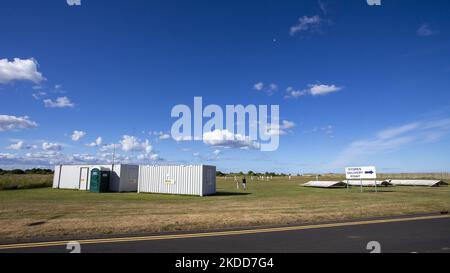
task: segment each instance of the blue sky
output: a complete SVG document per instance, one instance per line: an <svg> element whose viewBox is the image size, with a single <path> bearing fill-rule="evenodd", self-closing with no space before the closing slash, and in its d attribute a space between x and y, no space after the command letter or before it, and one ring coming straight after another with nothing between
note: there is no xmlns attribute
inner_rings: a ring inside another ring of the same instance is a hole
<svg viewBox="0 0 450 273"><path fill-rule="evenodd" d="M379 170L388 172L425 171L450 171L450 89L450 4L447 0L427 1L382 1L382 6L368 6L365 0L262 1L124 1L114 0L104 1L82 0L80 6L68 6L65 0L31 1L1 1L0 84L0 168L47 166L60 163L86 163L109 162L112 157L112 144L116 144L117 161L143 164L194 163L214 164L222 171L272 171L290 173L343 171L343 167L353 165L376 165ZM172 107L178 104L193 106L194 96L202 96L204 104L280 105L280 121L280 148L272 153L229 145L212 145L203 141L177 141L167 136L175 119L170 116Z"/></svg>

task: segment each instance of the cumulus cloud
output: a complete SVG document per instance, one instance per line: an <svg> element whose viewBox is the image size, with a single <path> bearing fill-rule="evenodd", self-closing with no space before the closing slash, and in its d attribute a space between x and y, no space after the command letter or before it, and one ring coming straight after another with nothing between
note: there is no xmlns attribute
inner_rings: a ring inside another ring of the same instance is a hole
<svg viewBox="0 0 450 273"><path fill-rule="evenodd" d="M94 142L87 144L86 145L86 146L91 147L100 147L102 144L102 137L98 137Z"/></svg>
<svg viewBox="0 0 450 273"><path fill-rule="evenodd" d="M36 60L32 58L28 59L24 59L14 58L12 62L7 59L0 59L0 84L3 84L15 81L21 80L30 81L37 84L45 79L42 74L38 70L38 64Z"/></svg>
<svg viewBox="0 0 450 273"><path fill-rule="evenodd" d="M60 144L54 143L44 142L42 145L42 149L45 151L58 151L62 150L62 146Z"/></svg>
<svg viewBox="0 0 450 273"><path fill-rule="evenodd" d="M253 89L259 91L263 91L271 95L275 92L278 91L279 88L277 84L273 83L266 85L262 82L257 82L259 83L254 84Z"/></svg>
<svg viewBox="0 0 450 273"><path fill-rule="evenodd" d="M123 135L121 142L120 140L121 149L126 152L137 151L137 152L141 151L145 151L147 153L151 153L153 149L153 148L149 141L145 140L141 142L141 140L134 136Z"/></svg>
<svg viewBox="0 0 450 273"><path fill-rule="evenodd" d="M20 150L24 149L25 145L26 144L22 141L20 141L14 144L11 144L11 145L7 147L7 149L14 150Z"/></svg>
<svg viewBox="0 0 450 273"><path fill-rule="evenodd" d="M7 131L24 129L28 129L35 128L38 126L36 122L29 120L29 117L25 116L21 117L5 115L0 115L0 131Z"/></svg>
<svg viewBox="0 0 450 273"><path fill-rule="evenodd" d="M309 86L309 93L314 96L320 95L324 95L330 93L339 91L343 88L337 86L333 84L332 85L320 84L314 84Z"/></svg>
<svg viewBox="0 0 450 273"><path fill-rule="evenodd" d="M28 153L24 155L7 153L0 153L0 165L9 166L16 168L43 167L50 167L53 165L58 164L63 162L62 156L59 153L51 152Z"/></svg>
<svg viewBox="0 0 450 273"><path fill-rule="evenodd" d="M213 146L232 148L249 149L260 149L260 144L252 140L248 137L240 134L234 134L227 130L220 130L218 129L211 132L204 133L203 138L203 142L208 145Z"/></svg>
<svg viewBox="0 0 450 273"><path fill-rule="evenodd" d="M329 94L330 93L337 92L343 89L342 87L337 86L334 84L326 85L328 84L310 84L307 89L299 90L297 90L292 87L288 87L286 90L287 94L286 93L285 98L297 98L306 95L316 96Z"/></svg>
<svg viewBox="0 0 450 273"><path fill-rule="evenodd" d="M262 91L264 87L264 83L260 82L259 82L255 84L254 85L254 89L258 91Z"/></svg>
<svg viewBox="0 0 450 273"><path fill-rule="evenodd" d="M50 108L70 108L74 107L74 103L71 102L69 98L64 96L65 97L59 97L55 100L47 99L44 100L45 107Z"/></svg>
<svg viewBox="0 0 450 273"><path fill-rule="evenodd" d="M24 141L17 141L17 142L10 145L6 147L7 149L12 150L28 150L35 149L38 147L35 145L26 145Z"/></svg>
<svg viewBox="0 0 450 273"><path fill-rule="evenodd" d="M294 36L295 35L300 32L318 30L323 21L319 15L315 15L311 17L306 16L300 17L297 24L291 26L290 31L290 35Z"/></svg>
<svg viewBox="0 0 450 273"><path fill-rule="evenodd" d="M7 166L11 166L11 168L19 168L42 167L48 168L60 164L111 164L113 161L113 153L105 153L103 152L94 154L82 153L77 153L70 155L65 155L57 151L44 151L40 152L31 152L24 154L4 153L0 153L0 165ZM156 153L133 155L123 155L115 152L114 159L115 164L145 164L151 161L160 161L164 160Z"/></svg>
<svg viewBox="0 0 450 273"><path fill-rule="evenodd" d="M87 134L86 132L82 131L80 131L76 130L72 132L71 139L76 142L77 142Z"/></svg>

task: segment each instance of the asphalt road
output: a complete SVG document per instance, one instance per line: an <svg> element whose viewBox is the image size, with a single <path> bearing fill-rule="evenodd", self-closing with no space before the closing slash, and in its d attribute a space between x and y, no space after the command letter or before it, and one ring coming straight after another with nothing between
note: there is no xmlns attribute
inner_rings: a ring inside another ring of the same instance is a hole
<svg viewBox="0 0 450 273"><path fill-rule="evenodd" d="M82 253L137 253L279 253L368 253L368 243L374 241L375 248L379 242L380 252L409 253L413 252L422 253L450 253L450 216L435 215L418 217L390 219L380 219L354 222L321 224L317 225L281 227L263 229L243 230L202 233L158 235L101 239L93 239L79 240ZM0 245L0 253L59 253L57 252L68 253L66 242L62 241L28 244Z"/></svg>

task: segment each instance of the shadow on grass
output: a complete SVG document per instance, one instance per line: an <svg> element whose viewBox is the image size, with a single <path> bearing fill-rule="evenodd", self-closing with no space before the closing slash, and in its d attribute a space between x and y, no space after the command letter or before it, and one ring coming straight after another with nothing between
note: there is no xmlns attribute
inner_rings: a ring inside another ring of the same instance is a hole
<svg viewBox="0 0 450 273"><path fill-rule="evenodd" d="M249 195L252 193L244 192L216 192L216 193L209 196L244 196Z"/></svg>

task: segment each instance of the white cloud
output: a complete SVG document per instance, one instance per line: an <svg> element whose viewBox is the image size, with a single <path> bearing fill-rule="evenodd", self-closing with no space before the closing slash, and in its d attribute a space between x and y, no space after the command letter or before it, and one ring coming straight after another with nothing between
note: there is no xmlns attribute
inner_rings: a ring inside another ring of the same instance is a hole
<svg viewBox="0 0 450 273"><path fill-rule="evenodd" d="M262 91L264 88L264 83L260 82L258 84L257 82L254 86L254 89L258 91Z"/></svg>
<svg viewBox="0 0 450 273"><path fill-rule="evenodd" d="M71 155L65 155L57 151L42 151L44 152L27 153L23 155L22 154L4 153L0 153L0 165L10 166L14 168L47 167L51 167L57 164L111 164L113 161L113 153L99 153L95 154L79 153ZM161 161L163 160L157 153L144 154L140 154L136 156L123 155L116 153L114 157L114 162L117 164L144 164L150 161Z"/></svg>
<svg viewBox="0 0 450 273"><path fill-rule="evenodd" d="M42 74L38 70L38 65L37 61L31 58L29 59L24 59L14 58L14 60L10 61L7 59L0 59L0 84L3 84L18 80L24 80L33 82L37 84L45 79Z"/></svg>
<svg viewBox="0 0 450 273"><path fill-rule="evenodd" d="M340 91L343 88L337 86L333 84L332 85L320 84L312 84L314 85L309 85L309 93L314 96L319 95L323 95L334 92Z"/></svg>
<svg viewBox="0 0 450 273"><path fill-rule="evenodd" d="M208 145L213 146L232 148L257 149L260 147L259 143L252 140L248 137L240 134L234 134L227 130L221 130L217 129L212 132L208 132L204 133L203 138L203 142Z"/></svg>
<svg viewBox="0 0 450 273"><path fill-rule="evenodd" d="M424 37L431 36L437 34L437 31L431 29L430 25L426 23L425 23L421 25L417 31L417 35L420 36Z"/></svg>
<svg viewBox="0 0 450 273"><path fill-rule="evenodd" d="M296 90L292 87L291 86L286 89L287 95L286 94L285 98L297 98L305 95L307 92L303 90Z"/></svg>
<svg viewBox="0 0 450 273"><path fill-rule="evenodd" d="M44 100L45 107L52 108L70 108L74 107L74 105L70 100L69 98L64 96L65 97L59 97L54 101L50 99L48 99Z"/></svg>
<svg viewBox="0 0 450 273"><path fill-rule="evenodd" d="M0 115L0 131L8 131L13 130L28 129L35 128L38 126L36 122L29 120L29 117L26 116L20 117L5 115Z"/></svg>
<svg viewBox="0 0 450 273"><path fill-rule="evenodd" d="M171 138L171 135L168 134L162 131L154 131L149 133L151 135L157 136L160 140L166 140Z"/></svg>
<svg viewBox="0 0 450 273"><path fill-rule="evenodd" d="M24 155L7 153L0 153L0 165L6 165L11 166L14 168L18 168L41 167L50 167L55 164L59 164L59 163L63 162L62 155L56 152L48 151L50 152L28 153Z"/></svg>
<svg viewBox="0 0 450 273"><path fill-rule="evenodd" d="M159 155L160 154L151 154L150 157L151 160L156 161L161 159Z"/></svg>
<svg viewBox="0 0 450 273"><path fill-rule="evenodd" d="M283 120L282 123L282 128L285 129L291 129L295 127L296 126L294 122L286 120Z"/></svg>
<svg viewBox="0 0 450 273"><path fill-rule="evenodd" d="M258 91L263 91L271 95L279 89L278 85L274 83L272 83L266 86L263 82L259 82L259 83L254 84L253 90L254 89Z"/></svg>
<svg viewBox="0 0 450 273"><path fill-rule="evenodd" d="M103 145L100 149L101 152L105 152L112 151L116 148L121 146L121 144L105 144L107 145ZM90 145L93 143L87 145L92 147L94 147ZM94 143L95 145L97 144L95 143Z"/></svg>
<svg viewBox="0 0 450 273"><path fill-rule="evenodd" d="M284 98L297 98L308 94L309 95L315 96L324 95L342 90L344 88L335 85L335 84L328 85L326 84L310 84L307 89L301 90L297 90L292 87L288 87L286 90L287 94Z"/></svg>
<svg viewBox="0 0 450 273"><path fill-rule="evenodd" d="M14 150L21 150L25 148L25 143L22 141L20 141L14 144L11 144L11 145L7 147L7 149Z"/></svg>
<svg viewBox="0 0 450 273"><path fill-rule="evenodd" d="M316 15L311 17L305 16L299 18L298 23L290 28L290 35L294 36L296 34L303 31L317 30L321 24L322 20L320 16Z"/></svg>
<svg viewBox="0 0 450 273"><path fill-rule="evenodd" d="M334 166L343 166L351 164L359 164L359 161L363 159L367 156L382 153L391 152L399 149L406 145L416 143L424 143L438 140L450 131L450 118L440 120L416 122L403 125L393 128L386 129L381 131L376 134L375 138L369 139L357 140L349 144L339 155L333 163Z"/></svg>
<svg viewBox="0 0 450 273"><path fill-rule="evenodd" d="M276 84L272 83L269 85L269 90L273 92L278 90L278 86Z"/></svg>
<svg viewBox="0 0 450 273"><path fill-rule="evenodd" d="M63 148L62 147L61 145L56 143L52 143L44 142L42 145L42 149L45 151L59 151Z"/></svg>
<svg viewBox="0 0 450 273"><path fill-rule="evenodd" d="M160 160L160 156L157 154L151 153L149 154L141 154L136 157L137 160L144 162L149 160L152 161L158 161Z"/></svg>
<svg viewBox="0 0 450 273"><path fill-rule="evenodd" d="M74 130L71 136L71 139L76 142L77 142L87 134L86 132L82 131L75 130L75 132Z"/></svg>
<svg viewBox="0 0 450 273"><path fill-rule="evenodd" d="M151 153L153 149L153 148L149 141L147 140L141 142L137 137L133 136L123 135L121 142L120 140L121 148L122 150L126 152L135 151L144 151L147 153Z"/></svg>
<svg viewBox="0 0 450 273"><path fill-rule="evenodd" d="M98 137L94 142L87 144L86 145L86 146L91 147L98 147L102 145L102 137Z"/></svg>
<svg viewBox="0 0 450 273"><path fill-rule="evenodd" d="M221 151L217 149L218 150L216 150L212 153L216 156L218 156L221 152Z"/></svg>
<svg viewBox="0 0 450 273"><path fill-rule="evenodd" d="M34 99L39 100L47 95L47 93L45 92L35 92L37 93L33 93L32 95Z"/></svg>
<svg viewBox="0 0 450 273"><path fill-rule="evenodd" d="M421 123L410 123L412 124L408 124L401 126L384 130L378 133L378 138L383 139L389 139L418 128L420 124Z"/></svg>
<svg viewBox="0 0 450 273"><path fill-rule="evenodd" d="M285 120L284 119L280 125L274 124L267 124L266 130L265 134L270 136L281 135L286 135L290 129L294 128L296 126L294 122Z"/></svg>
<svg viewBox="0 0 450 273"><path fill-rule="evenodd" d="M24 141L21 140L6 147L7 149L12 150L30 150L37 149L37 146L35 145L26 145Z"/></svg>
<svg viewBox="0 0 450 273"><path fill-rule="evenodd" d="M172 137L168 134L163 134L159 136L159 139L164 140L169 139Z"/></svg>

